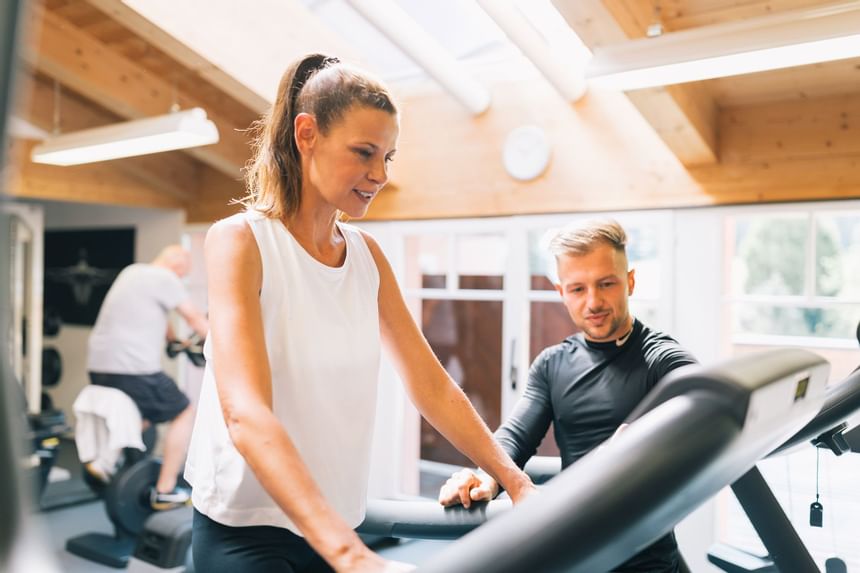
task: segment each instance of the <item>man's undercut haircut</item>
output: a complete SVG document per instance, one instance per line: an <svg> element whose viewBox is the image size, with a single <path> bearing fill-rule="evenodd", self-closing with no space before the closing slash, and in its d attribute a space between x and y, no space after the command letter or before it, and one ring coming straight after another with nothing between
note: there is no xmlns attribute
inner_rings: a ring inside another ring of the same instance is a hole
<svg viewBox="0 0 860 573"><path fill-rule="evenodd" d="M621 225L613 219L607 218L591 219L570 224L561 229L549 242L549 250L556 258L562 256L580 256L588 254L601 244L609 245L618 252L626 255L627 235Z"/></svg>

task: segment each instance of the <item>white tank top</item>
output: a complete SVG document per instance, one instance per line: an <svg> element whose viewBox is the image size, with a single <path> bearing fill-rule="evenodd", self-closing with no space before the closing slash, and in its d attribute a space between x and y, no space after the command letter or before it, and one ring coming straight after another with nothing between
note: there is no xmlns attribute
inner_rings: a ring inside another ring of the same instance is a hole
<svg viewBox="0 0 860 573"><path fill-rule="evenodd" d="M364 519L375 412L380 352L378 305L379 274L374 259L359 230L353 226L337 223L346 241L346 260L340 268L329 267L310 256L280 221L249 213L245 215L258 245L262 260L262 286L260 298L267 353L272 375L273 409L327 501L352 528ZM192 502L196 509L219 523L231 526L269 525L287 528L295 534L302 534L266 492L229 438L216 390L211 347L208 339L204 348L207 364L184 476L193 486Z"/></svg>

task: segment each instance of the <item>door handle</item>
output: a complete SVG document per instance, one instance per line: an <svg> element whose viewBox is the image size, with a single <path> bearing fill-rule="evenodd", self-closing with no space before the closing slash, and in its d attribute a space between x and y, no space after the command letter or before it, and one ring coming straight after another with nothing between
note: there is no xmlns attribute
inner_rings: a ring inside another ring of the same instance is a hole
<svg viewBox="0 0 860 573"><path fill-rule="evenodd" d="M510 382L510 386L512 390L517 390L517 383L518 373L516 355L516 339L511 339L510 365L509 372Z"/></svg>

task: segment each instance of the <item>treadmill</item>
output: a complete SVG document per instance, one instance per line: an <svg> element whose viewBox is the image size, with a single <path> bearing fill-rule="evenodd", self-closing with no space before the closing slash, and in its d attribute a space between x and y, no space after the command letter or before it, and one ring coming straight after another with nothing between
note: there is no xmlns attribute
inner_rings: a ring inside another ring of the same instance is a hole
<svg viewBox="0 0 860 573"><path fill-rule="evenodd" d="M376 503L368 507L368 518L359 530L380 534L417 536L423 526L435 529L431 538L441 538L446 523L456 529L469 527L468 519L490 521L444 549L418 571L436 573L519 573L523 571L586 573L609 571L671 530L683 518L724 487L737 481L755 468L755 463L795 436L812 422L825 404L829 364L819 356L803 350L775 350L733 359L711 367L688 366L671 373L634 411L635 422L611 443L581 459L547 484L540 493L511 511L504 511L501 500L479 505L473 510L434 508L432 502L415 502L411 508L424 514L410 515L410 508L403 506L396 521L395 506L386 505L388 520L380 519ZM791 572L818 571L802 544L791 547L807 558L792 561Z"/></svg>
<svg viewBox="0 0 860 573"><path fill-rule="evenodd" d="M634 411L635 423L606 446L587 455L541 488L541 492L513 509L507 499L474 504L472 508L443 508L433 501L369 500L366 519L357 529L363 534L422 539L457 539L418 570L433 573L521 573L525 571L585 573L609 571L671 530L679 521L727 485L753 481L757 461L786 447L801 443L833 426L833 421L860 409L860 382L838 386L839 396L825 390L830 365L816 354L801 350L773 350L729 360L710 367L693 365L678 369L665 378ZM802 573L819 571L801 542L790 539L777 550L768 546L775 560L791 564L779 570ZM157 562L144 554L174 555L173 568L183 560L191 536L184 533L184 548L139 551L129 569ZM540 458L530 469L546 479L559 470L558 460ZM164 524L151 530L176 540L175 525ZM160 568L170 567L165 560L158 560Z"/></svg>

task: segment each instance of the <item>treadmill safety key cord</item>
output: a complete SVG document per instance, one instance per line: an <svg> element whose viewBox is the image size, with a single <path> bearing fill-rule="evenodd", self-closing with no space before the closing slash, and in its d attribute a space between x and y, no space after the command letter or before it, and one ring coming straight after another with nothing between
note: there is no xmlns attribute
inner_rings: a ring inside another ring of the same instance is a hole
<svg viewBox="0 0 860 573"><path fill-rule="evenodd" d="M810 505L810 526L815 527L823 527L823 506L819 501L819 468L820 448L816 446L816 501Z"/></svg>

